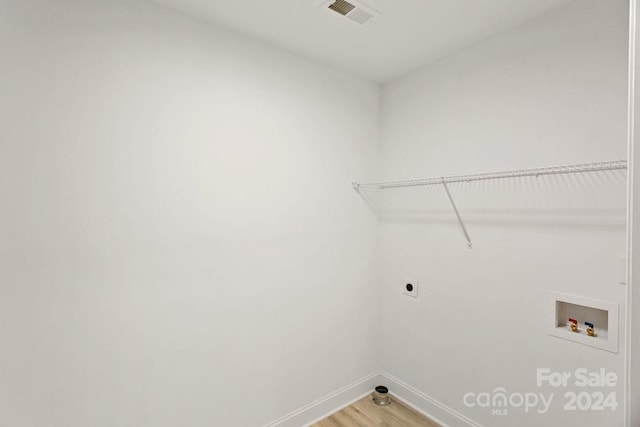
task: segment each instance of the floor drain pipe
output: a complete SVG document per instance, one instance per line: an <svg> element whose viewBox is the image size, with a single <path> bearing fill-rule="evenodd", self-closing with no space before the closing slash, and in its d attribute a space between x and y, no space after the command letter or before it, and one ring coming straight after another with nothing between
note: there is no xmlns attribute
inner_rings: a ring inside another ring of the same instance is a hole
<svg viewBox="0 0 640 427"><path fill-rule="evenodd" d="M379 406L388 406L391 402L391 398L388 393L389 391L387 387L383 386L377 386L374 391L372 395L373 402Z"/></svg>

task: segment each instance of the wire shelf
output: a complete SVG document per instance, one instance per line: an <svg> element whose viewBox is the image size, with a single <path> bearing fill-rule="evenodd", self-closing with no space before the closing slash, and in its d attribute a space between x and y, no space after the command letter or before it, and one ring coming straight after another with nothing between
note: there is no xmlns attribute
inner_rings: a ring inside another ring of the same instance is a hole
<svg viewBox="0 0 640 427"><path fill-rule="evenodd" d="M385 181L369 183L363 183L353 182L353 188L366 202L371 203L366 195L366 189L381 190L395 188L442 185L444 189L466 240L468 248L472 249L472 241L447 184L465 182L526 177L537 177L551 175L571 174L595 172L618 170L627 170L627 160L609 161L537 168L513 170L466 175L393 181Z"/></svg>
<svg viewBox="0 0 640 427"><path fill-rule="evenodd" d="M524 177L536 177L548 175L570 174L616 170L627 170L627 160L610 161L569 165L504 171L453 176L391 181L384 181L368 183L363 183L353 182L353 188L357 191L364 189L384 189L447 184L453 183L500 179Z"/></svg>

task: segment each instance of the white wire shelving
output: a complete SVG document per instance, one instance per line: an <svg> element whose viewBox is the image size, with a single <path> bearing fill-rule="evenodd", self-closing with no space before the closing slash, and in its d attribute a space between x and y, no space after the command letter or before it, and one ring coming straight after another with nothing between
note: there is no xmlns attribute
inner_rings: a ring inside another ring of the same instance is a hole
<svg viewBox="0 0 640 427"><path fill-rule="evenodd" d="M354 182L352 187L356 190L371 188L376 189L383 189L419 186L438 185L463 182L524 177L536 177L548 175L571 174L615 170L627 170L627 160L617 160L601 162L566 165L504 171L464 175L392 181L384 181L368 183L362 183Z"/></svg>
<svg viewBox="0 0 640 427"><path fill-rule="evenodd" d="M493 172L465 175L449 176L403 180L364 183L354 182L352 184L354 190L359 193L368 189L376 190L437 185L442 185L444 189L465 237L469 248L473 248L471 239L450 192L447 184L502 179L556 175L587 173L620 170L627 170L627 160L610 161L567 165Z"/></svg>

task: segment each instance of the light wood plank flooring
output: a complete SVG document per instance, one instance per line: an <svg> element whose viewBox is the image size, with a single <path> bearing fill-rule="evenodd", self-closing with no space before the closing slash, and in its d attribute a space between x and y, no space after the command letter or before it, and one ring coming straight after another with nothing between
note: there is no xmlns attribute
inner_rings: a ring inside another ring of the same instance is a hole
<svg viewBox="0 0 640 427"><path fill-rule="evenodd" d="M312 427L439 427L439 425L393 398L391 405L385 406L378 406L372 402L371 396L367 396L359 401L323 420L313 425Z"/></svg>

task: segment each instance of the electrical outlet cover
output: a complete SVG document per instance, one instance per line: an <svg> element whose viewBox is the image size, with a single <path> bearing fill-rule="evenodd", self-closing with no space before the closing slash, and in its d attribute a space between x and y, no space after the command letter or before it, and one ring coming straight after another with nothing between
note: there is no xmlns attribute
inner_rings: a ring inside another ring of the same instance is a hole
<svg viewBox="0 0 640 427"><path fill-rule="evenodd" d="M419 288L417 279L412 278L408 277L403 277L402 282L402 292L403 294L414 298L418 298L418 292Z"/></svg>

